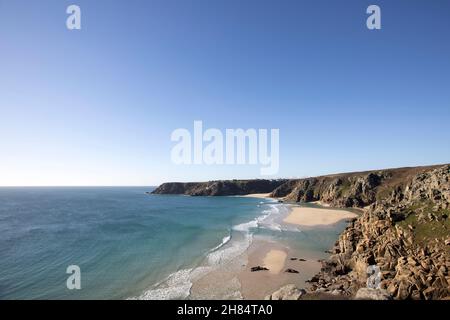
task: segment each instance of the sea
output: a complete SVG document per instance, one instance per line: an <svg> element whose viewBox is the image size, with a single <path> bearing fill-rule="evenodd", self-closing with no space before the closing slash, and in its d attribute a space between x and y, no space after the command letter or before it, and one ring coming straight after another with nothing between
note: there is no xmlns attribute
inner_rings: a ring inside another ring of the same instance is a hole
<svg viewBox="0 0 450 320"><path fill-rule="evenodd" d="M241 256L258 237L282 242L299 249L322 254L333 245L345 224L339 223L330 228L303 230L282 225L279 219L288 213L288 206L271 199L240 197L192 197L180 195L151 195L152 187L0 187L0 299L189 299L193 283L211 270ZM74 274L70 266L78 266L80 289L66 285ZM228 292L226 297L240 297L239 292L232 293Z"/></svg>

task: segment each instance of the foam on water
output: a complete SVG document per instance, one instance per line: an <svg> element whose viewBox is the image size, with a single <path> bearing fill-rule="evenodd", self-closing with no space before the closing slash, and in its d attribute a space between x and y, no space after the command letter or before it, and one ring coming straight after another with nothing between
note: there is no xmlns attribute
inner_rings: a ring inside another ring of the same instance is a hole
<svg viewBox="0 0 450 320"><path fill-rule="evenodd" d="M243 223L237 225L232 228L232 229L236 231L247 232L247 233L250 232L251 229L259 227L258 226L258 220L256 217L256 219Z"/></svg>
<svg viewBox="0 0 450 320"><path fill-rule="evenodd" d="M230 242L227 246L219 250L217 250L208 254L207 257L208 264L212 266L217 266L225 263L242 254L247 250L251 243L252 239L252 234L247 234L240 240Z"/></svg>
<svg viewBox="0 0 450 320"><path fill-rule="evenodd" d="M166 300L185 299L189 296L192 285L195 280L204 273L208 272L210 268L206 267L196 267L198 268L186 269L181 269L176 272L169 275L166 279L152 287L152 288L146 291L141 295L132 299L143 300Z"/></svg>
<svg viewBox="0 0 450 320"><path fill-rule="evenodd" d="M231 240L231 233L227 236L226 236L223 238L221 243L209 251L211 252L215 251L222 247L226 244Z"/></svg>
<svg viewBox="0 0 450 320"><path fill-rule="evenodd" d="M236 231L247 232L251 232L251 229L261 228L265 228L274 230L281 231L281 225L275 221L280 218L280 205L271 203L267 203L261 202L268 206L268 208L263 210L261 215L253 220L243 223L237 225L232 228Z"/></svg>
<svg viewBox="0 0 450 320"><path fill-rule="evenodd" d="M190 280L190 274L193 269L182 269L172 274L164 281L160 284L158 284L153 288L144 292L141 296L140 296L135 299L144 300L163 300L184 299L188 297L192 284Z"/></svg>
<svg viewBox="0 0 450 320"><path fill-rule="evenodd" d="M283 223L282 221L289 213L289 207L285 205L281 204L269 204L270 208L270 212L266 216L262 216L259 222L259 228L266 229L279 232L286 231L300 232L301 230L296 226Z"/></svg>

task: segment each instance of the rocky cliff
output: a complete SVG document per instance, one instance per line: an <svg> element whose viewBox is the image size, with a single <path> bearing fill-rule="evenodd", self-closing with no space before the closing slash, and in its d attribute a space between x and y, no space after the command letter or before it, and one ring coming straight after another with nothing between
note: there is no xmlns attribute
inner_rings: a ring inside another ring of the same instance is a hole
<svg viewBox="0 0 450 320"><path fill-rule="evenodd" d="M195 196L218 196L241 195L256 193L269 193L287 181L282 179L278 180L270 180L256 179L254 180L227 180L191 183L165 183L161 185L152 192L154 194L181 194Z"/></svg>
<svg viewBox="0 0 450 320"><path fill-rule="evenodd" d="M437 168L440 166L431 166L427 167L422 167L404 168L340 174L317 177L295 180L289 180L282 184L270 194L274 197L281 197L288 201L297 202L302 202L321 201L329 204L334 207L357 207L361 208L388 197L393 190L404 187L418 174L423 173Z"/></svg>
<svg viewBox="0 0 450 320"><path fill-rule="evenodd" d="M450 297L449 284L450 248L450 164L437 168L428 168L420 171L404 180L390 186L387 190L391 190L388 195L366 204L370 204L359 218L352 222L340 236L329 261L325 261L321 272L311 280L313 292L330 292L347 296L355 296L359 289L366 287L369 266L376 266L379 270L379 293L397 299L441 299ZM374 200L370 187L367 192L361 192ZM339 199L333 198L328 202L342 204ZM361 181L360 191L364 190L365 183ZM375 199L380 194L372 189ZM358 205L364 199L356 197ZM353 200L345 204L356 204Z"/></svg>

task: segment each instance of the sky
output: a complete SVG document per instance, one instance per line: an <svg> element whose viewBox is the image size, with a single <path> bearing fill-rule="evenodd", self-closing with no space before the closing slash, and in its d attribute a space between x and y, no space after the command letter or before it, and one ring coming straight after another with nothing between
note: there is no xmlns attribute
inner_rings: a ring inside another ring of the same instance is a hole
<svg viewBox="0 0 450 320"><path fill-rule="evenodd" d="M0 186L140 185L148 186L170 181L198 181L239 178L292 178L351 171L446 163L450 163L450 2L445 0L334 1L208 0L115 1L53 0L30 1L16 0L0 0ZM280 129L280 168L275 176L261 176L259 165L176 165L171 160L171 133L178 128L193 130L194 120L202 120L204 128ZM370 30L366 27L367 7L376 3L381 9L382 30ZM68 30L66 7L76 3L81 9L81 30Z"/></svg>

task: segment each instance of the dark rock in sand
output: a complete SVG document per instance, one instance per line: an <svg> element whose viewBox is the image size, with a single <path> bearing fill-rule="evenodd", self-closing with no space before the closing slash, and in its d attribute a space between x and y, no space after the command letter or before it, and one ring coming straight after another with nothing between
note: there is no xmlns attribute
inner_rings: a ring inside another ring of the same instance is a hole
<svg viewBox="0 0 450 320"><path fill-rule="evenodd" d="M314 276L309 280L305 281L309 283L314 283L318 282L320 278L318 277L320 276L316 275Z"/></svg>
<svg viewBox="0 0 450 320"><path fill-rule="evenodd" d="M259 266L255 266L257 267L251 267L251 272L264 271L270 270L268 268Z"/></svg>
<svg viewBox="0 0 450 320"><path fill-rule="evenodd" d="M290 273L296 273L296 274L300 272L294 269L289 268L285 270L285 272Z"/></svg>

